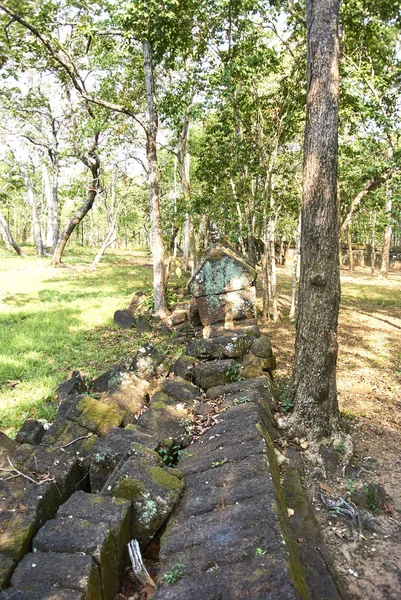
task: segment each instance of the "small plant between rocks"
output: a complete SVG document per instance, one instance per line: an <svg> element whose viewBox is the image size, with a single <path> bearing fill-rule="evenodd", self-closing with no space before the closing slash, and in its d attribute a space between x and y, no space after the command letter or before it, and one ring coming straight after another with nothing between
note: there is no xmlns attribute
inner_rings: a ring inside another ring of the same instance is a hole
<svg viewBox="0 0 401 600"><path fill-rule="evenodd" d="M177 562L172 568L171 570L166 572L164 576L165 582L169 585L176 583L182 578L184 574L182 570L186 565L182 563Z"/></svg>

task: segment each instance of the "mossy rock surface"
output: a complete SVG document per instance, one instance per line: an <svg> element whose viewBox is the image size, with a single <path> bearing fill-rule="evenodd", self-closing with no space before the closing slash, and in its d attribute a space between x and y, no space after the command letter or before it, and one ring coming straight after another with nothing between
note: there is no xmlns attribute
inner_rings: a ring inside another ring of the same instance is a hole
<svg viewBox="0 0 401 600"><path fill-rule="evenodd" d="M109 406L89 396L85 396L74 406L68 411L67 416L68 419L76 422L83 427L88 430L102 436L106 435L111 428L120 426L124 419L126 412Z"/></svg>
<svg viewBox="0 0 401 600"><path fill-rule="evenodd" d="M125 498L132 502L133 509L132 536L142 544L146 544L153 536L163 523L180 497L184 487L184 483L177 475L174 470L163 467L163 462L157 453L138 445L136 453L123 463L119 469L114 472L102 490L102 494Z"/></svg>

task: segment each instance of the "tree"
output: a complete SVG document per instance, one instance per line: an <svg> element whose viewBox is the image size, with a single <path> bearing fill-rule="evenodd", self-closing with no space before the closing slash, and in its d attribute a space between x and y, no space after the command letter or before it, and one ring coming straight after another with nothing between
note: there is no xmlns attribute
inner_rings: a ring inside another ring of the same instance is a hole
<svg viewBox="0 0 401 600"><path fill-rule="evenodd" d="M304 153L301 235L301 264L298 314L296 332L295 359L293 370L294 410L287 425L291 431L317 438L330 434L338 425L338 408L336 384L336 366L338 349L337 330L340 293L338 238L337 171L338 137L339 49L338 24L339 0L306 0L307 44L308 48L307 61L308 74L307 87L307 104Z"/></svg>

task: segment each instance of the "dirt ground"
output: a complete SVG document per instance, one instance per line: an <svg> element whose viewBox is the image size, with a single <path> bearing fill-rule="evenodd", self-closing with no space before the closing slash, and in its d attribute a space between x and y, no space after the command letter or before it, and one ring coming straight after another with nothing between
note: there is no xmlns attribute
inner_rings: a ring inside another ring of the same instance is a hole
<svg viewBox="0 0 401 600"><path fill-rule="evenodd" d="M400 600L401 596L401 273L391 273L388 281L370 276L369 270L358 266L355 272L342 271L342 301L339 323L338 393L340 409L347 421L354 444L354 455L348 470L343 474L338 471L326 478L307 476L305 481L326 541L344 585L351 598ZM278 387L288 380L291 372L295 325L284 318L278 323L267 326L267 331L271 337L279 364L275 374ZM325 508L321 499L322 492L325 497L336 501L340 498L357 503L356 507L362 516L366 514L371 522L366 527L343 520ZM379 484L384 487L386 495L382 499L368 497L368 483ZM283 268L279 274L284 288L288 293L289 270ZM281 313L288 314L289 293L281 295ZM368 499L365 513L362 506L364 496ZM358 505L354 494L361 500Z"/></svg>

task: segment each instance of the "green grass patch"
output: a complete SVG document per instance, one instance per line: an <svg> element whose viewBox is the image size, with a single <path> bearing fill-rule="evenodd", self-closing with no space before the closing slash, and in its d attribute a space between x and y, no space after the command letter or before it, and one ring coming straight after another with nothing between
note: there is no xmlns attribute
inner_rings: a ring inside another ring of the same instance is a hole
<svg viewBox="0 0 401 600"><path fill-rule="evenodd" d="M77 249L68 252L64 260L65 268L51 268L49 258L39 259L31 255L23 259L0 250L0 428L13 436L25 419L31 417L51 420L55 413L54 391L70 369L80 369L89 377L98 376L112 365L134 355L143 340L132 331L118 330L113 323L114 310L125 308L136 291L151 292L152 274L150 263L145 254L138 260L132 252L114 251L105 256L97 270L91 271L88 267L93 258L93 251Z"/></svg>

